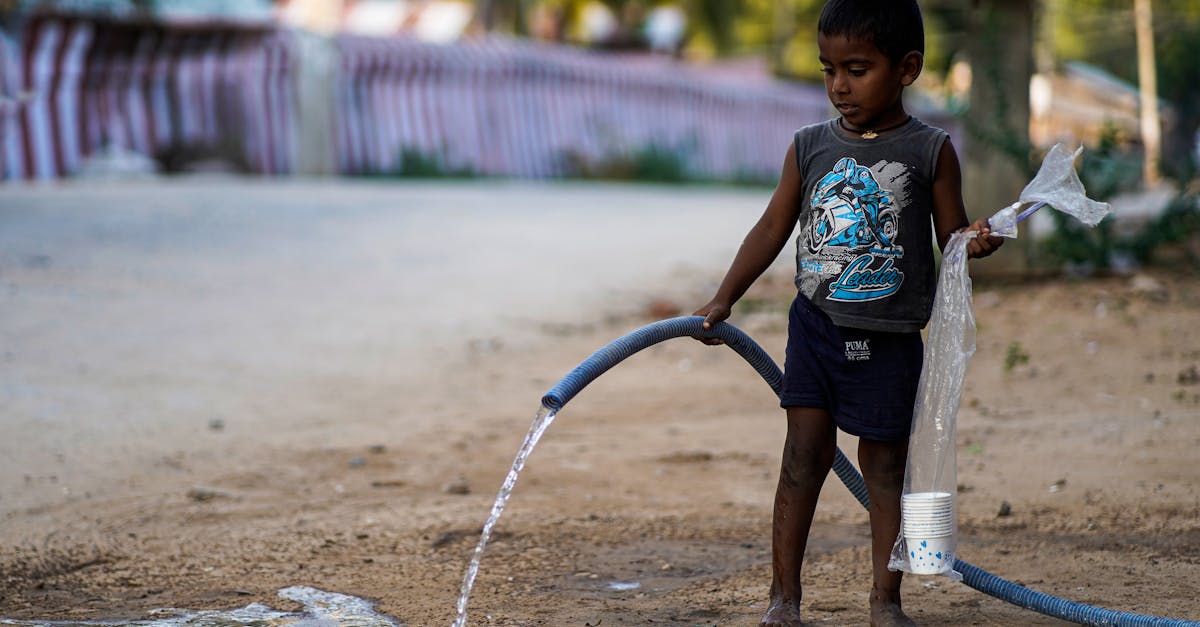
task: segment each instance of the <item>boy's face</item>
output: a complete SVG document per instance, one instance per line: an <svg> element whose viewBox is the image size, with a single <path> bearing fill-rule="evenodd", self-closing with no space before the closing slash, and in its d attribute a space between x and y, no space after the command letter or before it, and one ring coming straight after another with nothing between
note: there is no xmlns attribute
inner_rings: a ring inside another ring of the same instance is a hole
<svg viewBox="0 0 1200 627"><path fill-rule="evenodd" d="M882 128L902 122L906 116L901 99L903 88L911 84L920 72L922 60L920 53L912 52L898 63L894 63L870 41L838 35L830 36L820 32L818 36L819 59L823 67L827 96L848 125L864 130Z"/></svg>

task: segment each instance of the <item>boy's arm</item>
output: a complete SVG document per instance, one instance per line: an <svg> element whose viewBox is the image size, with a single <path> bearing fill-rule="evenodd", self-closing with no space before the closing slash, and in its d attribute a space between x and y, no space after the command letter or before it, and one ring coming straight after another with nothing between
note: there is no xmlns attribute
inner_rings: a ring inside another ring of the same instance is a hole
<svg viewBox="0 0 1200 627"><path fill-rule="evenodd" d="M799 214L802 183L796 162L794 145L787 150L779 182L763 214L747 234L722 282L713 298L693 314L705 316L703 327L707 329L729 317L732 307L776 258L793 231ZM701 339L708 344L721 344L721 340Z"/></svg>
<svg viewBox="0 0 1200 627"><path fill-rule="evenodd" d="M933 182L933 218L939 249L943 249L952 234L964 228L979 231L979 235L968 243L967 248L968 258L981 258L990 255L1003 244L1003 238L991 235L989 223L983 217L970 225L964 207L961 188L961 169L958 157L951 141L947 140L943 144L939 155Z"/></svg>

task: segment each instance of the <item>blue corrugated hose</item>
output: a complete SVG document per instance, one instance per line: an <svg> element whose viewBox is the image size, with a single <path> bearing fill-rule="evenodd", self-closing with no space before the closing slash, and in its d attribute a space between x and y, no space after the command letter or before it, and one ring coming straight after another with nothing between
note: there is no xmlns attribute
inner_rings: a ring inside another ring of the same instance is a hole
<svg viewBox="0 0 1200 627"><path fill-rule="evenodd" d="M618 338L598 350L578 365L543 396L542 405L557 412L587 385L609 369L635 353L666 340L684 336L718 338L744 358L756 370L778 395L781 391L782 375L780 369L761 347L742 331L727 323L721 323L708 330L702 328L703 317L685 316L652 323ZM1115 611L1086 605L1037 592L1003 579L957 558L954 568L963 575L963 583L977 590L1015 605L1050 616L1085 625L1145 627L1200 627L1200 622L1156 617ZM857 470L839 449L836 453L833 470L864 507L869 505L865 483Z"/></svg>

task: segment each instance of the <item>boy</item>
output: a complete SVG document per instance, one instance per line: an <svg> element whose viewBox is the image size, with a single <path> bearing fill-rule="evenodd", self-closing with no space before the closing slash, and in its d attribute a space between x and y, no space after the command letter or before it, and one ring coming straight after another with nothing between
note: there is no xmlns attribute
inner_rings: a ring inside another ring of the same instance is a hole
<svg viewBox="0 0 1200 627"><path fill-rule="evenodd" d="M873 586L870 598L870 625L913 625L901 609L900 588L902 573L889 571L886 564L900 528L900 502L914 401L923 358L921 330L929 320L936 284L932 239L942 248L952 233L968 226L961 193L961 170L956 153L945 131L925 125L905 112L901 95L923 69L924 32L916 0L829 0L818 22L818 43L827 94L840 117L798 130L785 158L781 178L764 213L748 233L713 299L697 311L706 329L728 317L732 306L776 257L798 224L796 298L791 308L781 404L786 411L788 428L774 507L772 539L773 578L763 626L800 626L801 565L820 489L833 463L837 427L859 437L858 460L869 492ZM979 232L968 248L969 257L986 257L1002 244L982 219L969 227Z"/></svg>

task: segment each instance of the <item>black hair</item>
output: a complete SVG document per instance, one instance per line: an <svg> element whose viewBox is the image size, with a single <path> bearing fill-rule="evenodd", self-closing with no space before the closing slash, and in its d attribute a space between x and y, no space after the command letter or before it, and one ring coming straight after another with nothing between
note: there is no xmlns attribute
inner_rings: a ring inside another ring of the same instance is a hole
<svg viewBox="0 0 1200 627"><path fill-rule="evenodd" d="M844 36L871 42L896 64L908 53L914 51L924 54L924 30L921 12L916 0L829 0L821 12L818 23L818 32L828 36Z"/></svg>

